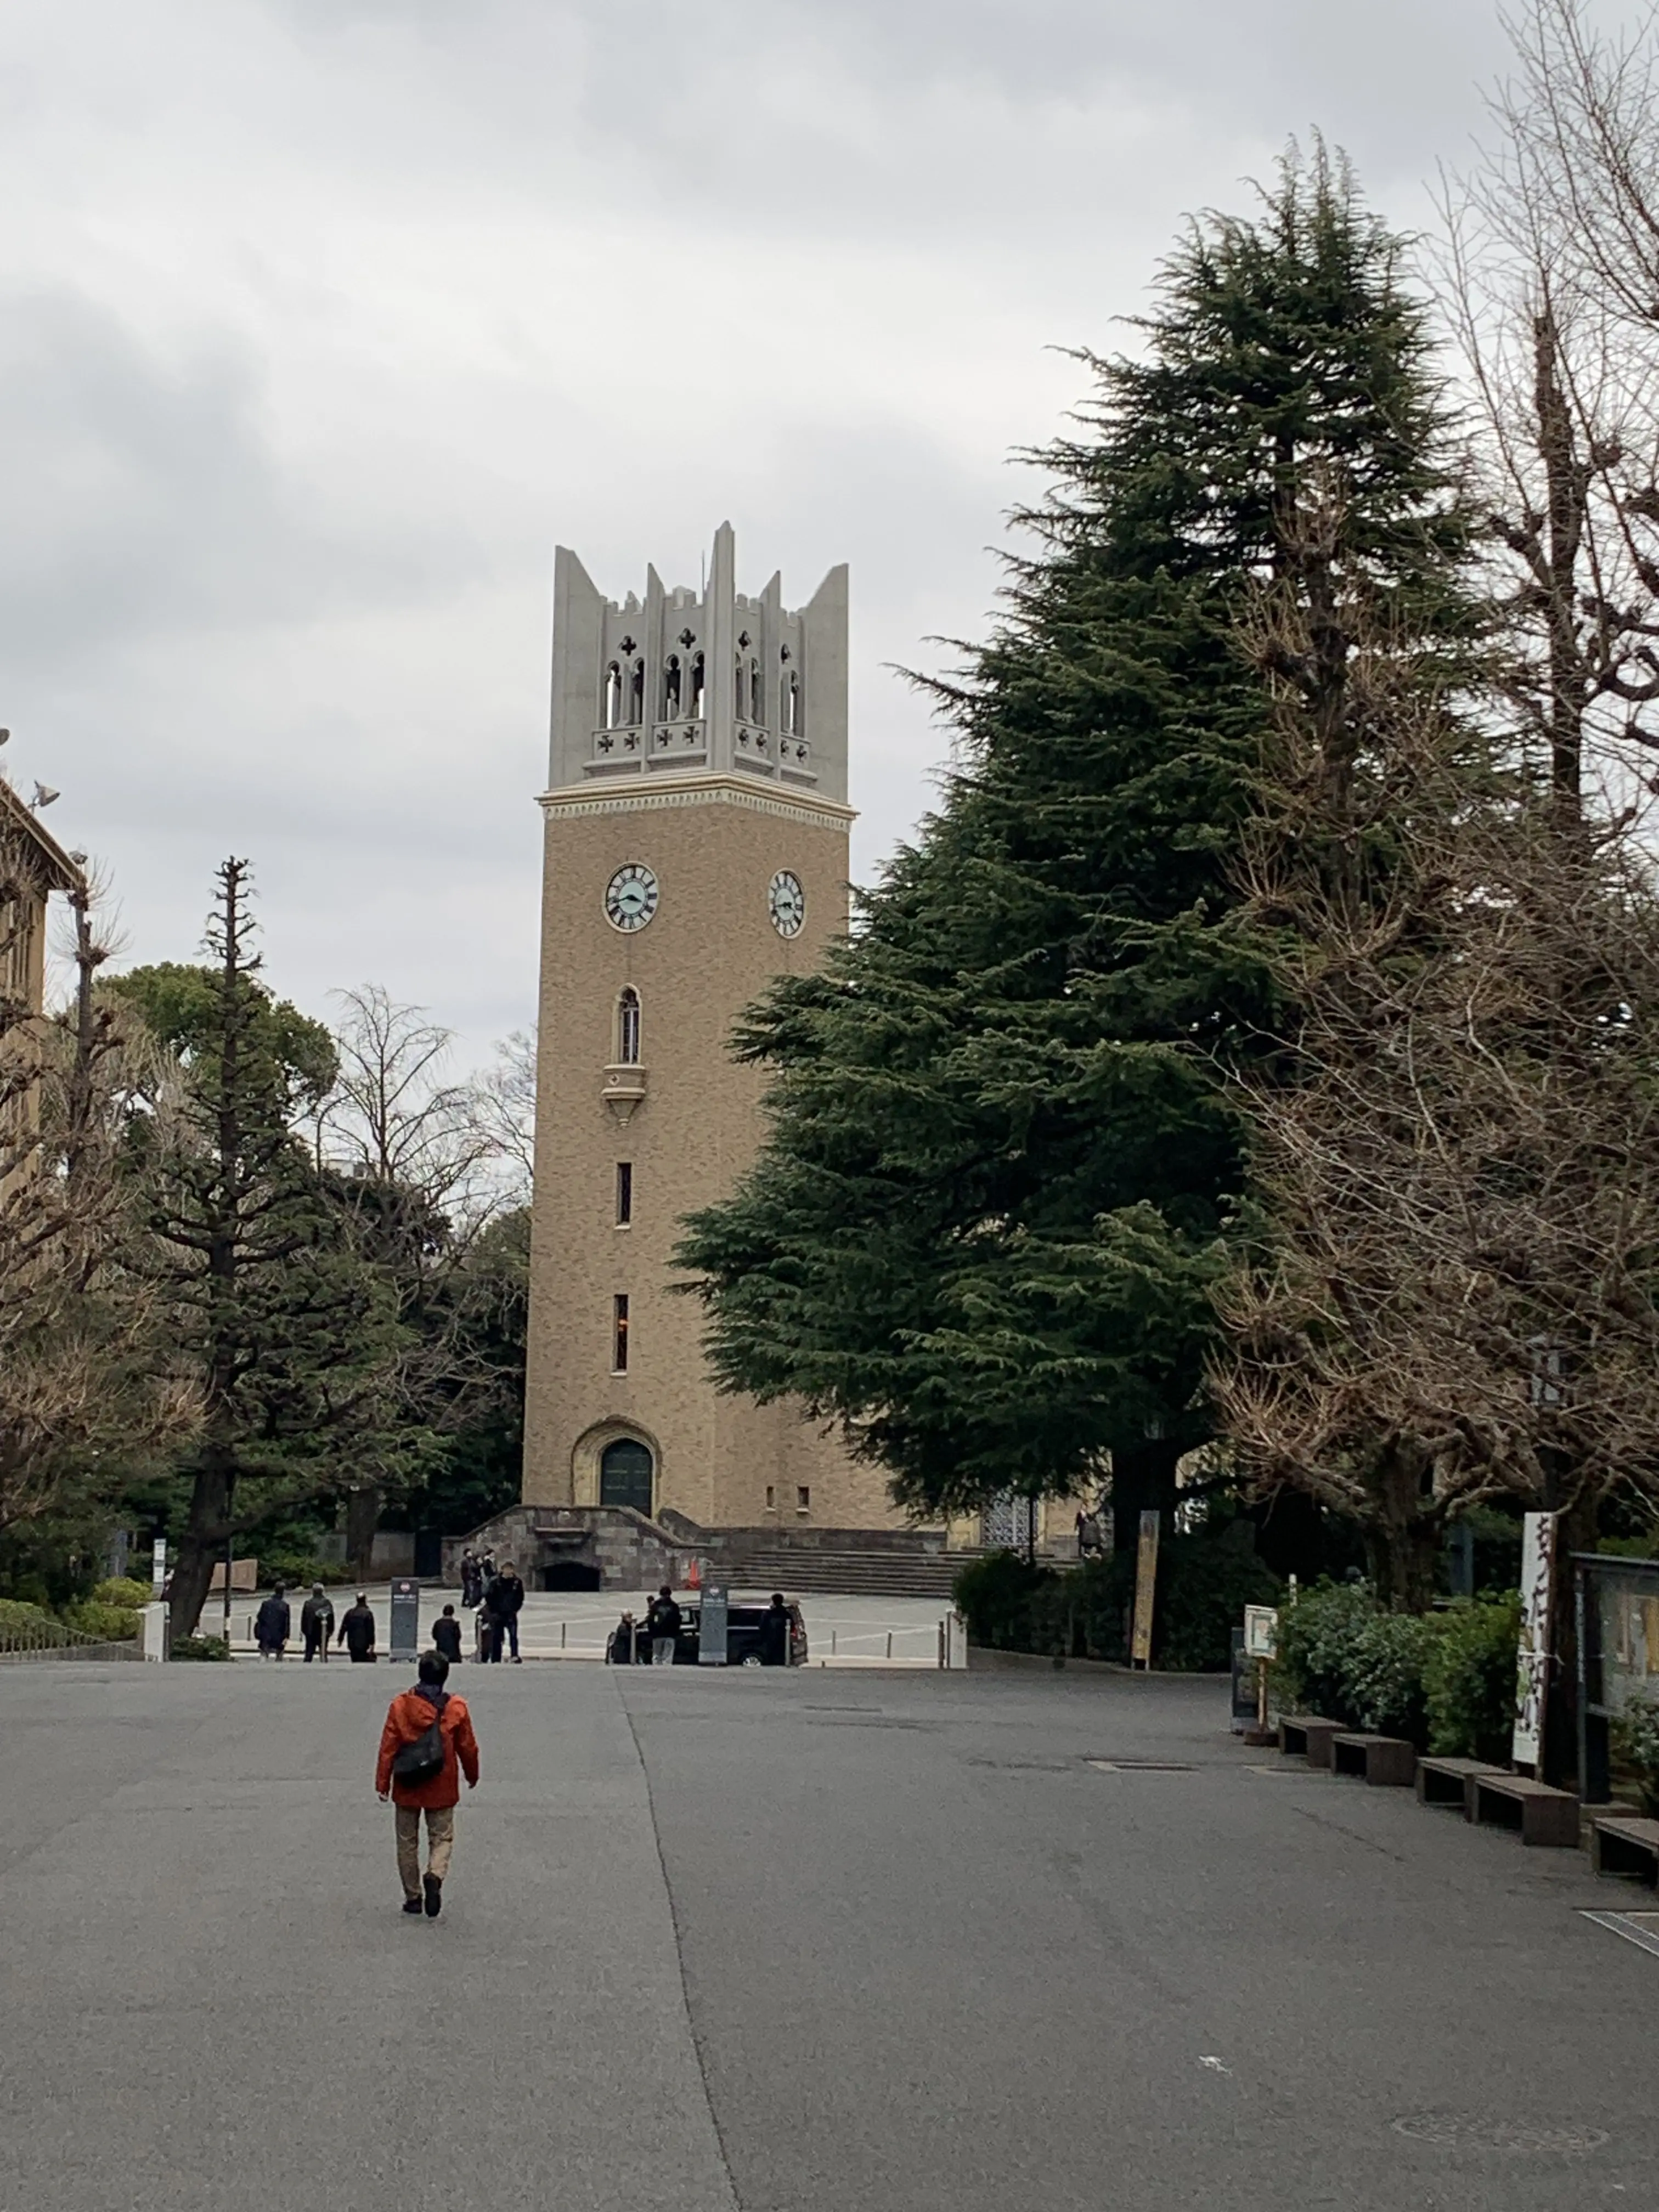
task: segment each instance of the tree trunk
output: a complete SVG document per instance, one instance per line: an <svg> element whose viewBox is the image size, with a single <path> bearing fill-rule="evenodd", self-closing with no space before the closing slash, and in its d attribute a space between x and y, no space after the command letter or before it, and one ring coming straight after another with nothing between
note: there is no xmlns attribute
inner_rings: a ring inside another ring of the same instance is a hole
<svg viewBox="0 0 1659 2212"><path fill-rule="evenodd" d="M1368 1577L1379 1601L1391 1611L1419 1614L1429 1612L1437 1594L1443 1533L1440 1516L1430 1519L1419 1517L1401 1523L1372 1523L1364 1529Z"/></svg>
<svg viewBox="0 0 1659 2212"><path fill-rule="evenodd" d="M346 1522L347 1552L354 1576L361 1585L371 1579L373 1546L382 1504L382 1495L378 1486L368 1485L348 1492Z"/></svg>
<svg viewBox="0 0 1659 2212"><path fill-rule="evenodd" d="M169 1635L175 1640L194 1634L228 1529L229 1472L215 1456L198 1469L195 1480L189 1516L172 1573L169 1603Z"/></svg>
<svg viewBox="0 0 1659 2212"><path fill-rule="evenodd" d="M1176 1468L1183 1448L1172 1439L1152 1439L1129 1448L1114 1447L1112 1453L1111 1502L1115 1550L1133 1553L1139 1541L1140 1512L1156 1509L1162 1517L1162 1535L1172 1534L1177 1493Z"/></svg>

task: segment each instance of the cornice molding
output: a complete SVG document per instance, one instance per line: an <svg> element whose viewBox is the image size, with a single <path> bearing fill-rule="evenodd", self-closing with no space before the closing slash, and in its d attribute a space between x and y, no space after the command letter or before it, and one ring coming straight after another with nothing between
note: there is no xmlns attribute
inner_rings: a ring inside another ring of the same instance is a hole
<svg viewBox="0 0 1659 2212"><path fill-rule="evenodd" d="M564 787L543 793L537 802L548 816L595 816L713 804L733 805L815 826L844 830L856 817L856 810L836 801L810 794L756 787L747 777L721 773L699 775L682 775L622 790L596 791L590 786Z"/></svg>

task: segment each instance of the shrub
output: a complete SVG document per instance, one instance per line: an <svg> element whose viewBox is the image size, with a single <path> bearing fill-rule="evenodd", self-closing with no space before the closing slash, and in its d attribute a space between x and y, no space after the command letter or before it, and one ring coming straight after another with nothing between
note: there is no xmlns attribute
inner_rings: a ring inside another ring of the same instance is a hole
<svg viewBox="0 0 1659 2212"><path fill-rule="evenodd" d="M1427 1674L1431 1656L1441 1632L1438 1618L1385 1612L1379 1608L1358 1624L1347 1660L1343 1686L1348 1717L1353 1726L1367 1732L1407 1738L1420 1748L1426 1745L1428 1734Z"/></svg>
<svg viewBox="0 0 1659 2212"><path fill-rule="evenodd" d="M90 1600L66 1607L64 1610L68 1625L78 1632L100 1641L113 1642L135 1639L140 1632L139 1613L130 1607Z"/></svg>
<svg viewBox="0 0 1659 2212"><path fill-rule="evenodd" d="M1501 1764L1510 1758L1515 1716L1521 1603L1519 1593L1458 1605L1438 1620L1439 1632L1430 1654L1426 1679L1430 1751L1437 1754L1471 1757Z"/></svg>
<svg viewBox="0 0 1659 2212"><path fill-rule="evenodd" d="M60 1644L68 1641L69 1632L64 1623L38 1604L17 1600L0 1598L0 1640L38 1646Z"/></svg>
<svg viewBox="0 0 1659 2212"><path fill-rule="evenodd" d="M280 1580L289 1591L309 1588L313 1583L337 1584L348 1571L338 1560L321 1560L310 1553L289 1548L260 1549L257 1571L262 1588Z"/></svg>
<svg viewBox="0 0 1659 2212"><path fill-rule="evenodd" d="M123 1607L132 1611L152 1601L151 1585L130 1576L107 1578L96 1584L89 1595L91 1602Z"/></svg>
<svg viewBox="0 0 1659 2212"><path fill-rule="evenodd" d="M171 1646L171 1659L181 1662L224 1662L229 1661L232 1656L228 1642L224 1638L196 1634L174 1639Z"/></svg>
<svg viewBox="0 0 1659 2212"><path fill-rule="evenodd" d="M1613 1748L1635 1777L1647 1814L1659 1819L1659 1702L1644 1694L1632 1697L1610 1727Z"/></svg>
<svg viewBox="0 0 1659 2212"><path fill-rule="evenodd" d="M969 1641L982 1647L1008 1650L1033 1650L1033 1604L1040 1591L1060 1579L1050 1570L1034 1567L1013 1553L1004 1549L972 1560L961 1570L952 1584L956 1604L966 1621Z"/></svg>
<svg viewBox="0 0 1659 2212"><path fill-rule="evenodd" d="M1350 1674L1354 1644L1363 1626L1377 1614L1376 1602L1364 1584L1322 1583L1300 1591L1292 1605L1280 1608L1273 1678L1276 1698L1283 1709L1304 1711L1351 1723Z"/></svg>

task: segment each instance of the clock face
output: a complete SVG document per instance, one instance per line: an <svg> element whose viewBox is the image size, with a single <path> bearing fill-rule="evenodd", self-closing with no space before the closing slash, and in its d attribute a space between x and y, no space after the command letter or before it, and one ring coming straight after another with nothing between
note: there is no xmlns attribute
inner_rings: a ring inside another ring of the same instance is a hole
<svg viewBox="0 0 1659 2212"><path fill-rule="evenodd" d="M805 895L799 878L791 872L782 871L773 876L769 892L769 907L774 927L782 937L792 938L799 933L805 920Z"/></svg>
<svg viewBox="0 0 1659 2212"><path fill-rule="evenodd" d="M639 864L629 864L618 870L609 881L605 896L605 908L608 919L617 930L630 933L644 927L653 917L659 902L659 883L651 870Z"/></svg>

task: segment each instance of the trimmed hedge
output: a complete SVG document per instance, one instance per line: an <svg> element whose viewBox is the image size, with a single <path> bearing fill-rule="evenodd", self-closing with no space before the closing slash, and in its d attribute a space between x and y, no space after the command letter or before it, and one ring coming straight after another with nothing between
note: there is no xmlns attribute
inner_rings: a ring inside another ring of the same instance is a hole
<svg viewBox="0 0 1659 2212"><path fill-rule="evenodd" d="M1405 1737L1431 1753L1502 1760L1508 1758L1515 1712L1519 1600L1516 1594L1458 1602L1444 1611L1421 1616L1393 1613L1382 1608L1365 1585L1322 1583L1281 1608L1273 1682L1280 1707L1316 1712L1359 1730Z"/></svg>

